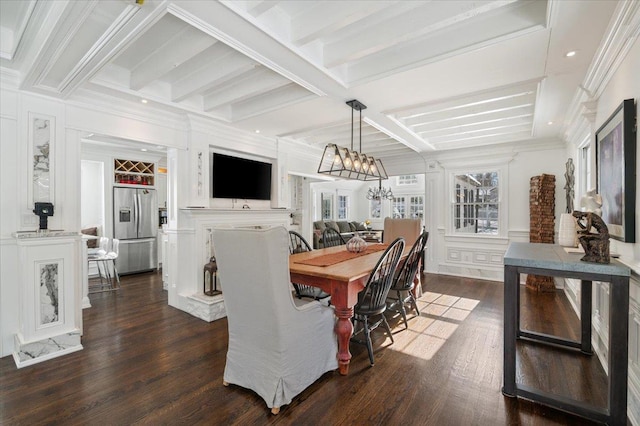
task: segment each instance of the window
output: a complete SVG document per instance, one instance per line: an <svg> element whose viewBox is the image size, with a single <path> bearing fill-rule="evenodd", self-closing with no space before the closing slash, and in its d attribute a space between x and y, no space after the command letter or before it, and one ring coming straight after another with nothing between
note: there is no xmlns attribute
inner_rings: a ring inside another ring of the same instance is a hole
<svg viewBox="0 0 640 426"><path fill-rule="evenodd" d="M400 197L395 197L393 198L392 209L392 217L395 218L405 218L406 216L405 214L406 210L405 201L405 197L403 196L398 196Z"/></svg>
<svg viewBox="0 0 640 426"><path fill-rule="evenodd" d="M499 234L499 175L497 171L460 174L454 174L454 192L452 209L453 215L453 229L455 233L495 235Z"/></svg>
<svg viewBox="0 0 640 426"><path fill-rule="evenodd" d="M402 196L394 197L393 204L393 218L418 218L422 219L424 215L424 196L420 195L404 195Z"/></svg>
<svg viewBox="0 0 640 426"><path fill-rule="evenodd" d="M409 199L409 218L418 218L422 219L424 216L424 196L410 196Z"/></svg>
<svg viewBox="0 0 640 426"><path fill-rule="evenodd" d="M582 168L581 172L582 176L582 180L581 191L583 194L590 190L591 180L591 153L590 144L581 149L582 160L581 162Z"/></svg>
<svg viewBox="0 0 640 426"><path fill-rule="evenodd" d="M322 220L331 220L333 217L333 194L329 193L321 193L321 212Z"/></svg>
<svg viewBox="0 0 640 426"><path fill-rule="evenodd" d="M369 203L370 209L369 208L370 213L369 216L372 218L380 218L381 216L382 203L380 199L373 199L375 200L370 200L370 205Z"/></svg>
<svg viewBox="0 0 640 426"><path fill-rule="evenodd" d="M409 185L413 185L418 183L418 180L417 175L413 174L411 175L404 175L398 176L397 180L397 184L398 186Z"/></svg>
<svg viewBox="0 0 640 426"><path fill-rule="evenodd" d="M349 197L345 195L338 195L338 219L348 219L349 217L349 213L348 209L349 205Z"/></svg>

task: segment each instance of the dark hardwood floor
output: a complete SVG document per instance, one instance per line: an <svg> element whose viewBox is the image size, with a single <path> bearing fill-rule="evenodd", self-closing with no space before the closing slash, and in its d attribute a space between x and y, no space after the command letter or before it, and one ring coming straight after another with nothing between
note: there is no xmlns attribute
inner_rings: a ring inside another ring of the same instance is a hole
<svg viewBox="0 0 640 426"><path fill-rule="evenodd" d="M365 346L351 344L352 359L349 376L344 377L335 372L327 373L273 417L260 397L251 391L235 386L223 387L222 382L227 342L227 319L208 323L169 306L159 272L123 277L121 290L91 295L92 308L84 310L84 350L18 370L11 357L0 358L0 425L66 424L116 425L135 424L223 424L424 425L590 425L586 420L529 402L507 398L501 394L502 370L502 283L436 275L424 275L420 317L411 319L408 331L393 317L395 344L383 338L381 329L376 330L375 350L376 364L370 368ZM518 380L580 399L603 402L607 384L606 378L595 357L571 354L541 345L519 343ZM554 331L576 339L580 325L563 294L536 295L524 290L523 326L540 331Z"/></svg>

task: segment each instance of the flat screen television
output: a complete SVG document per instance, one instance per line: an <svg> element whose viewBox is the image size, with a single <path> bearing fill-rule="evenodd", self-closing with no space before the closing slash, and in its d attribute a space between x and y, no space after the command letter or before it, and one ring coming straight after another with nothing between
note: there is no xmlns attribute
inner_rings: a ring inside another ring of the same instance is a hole
<svg viewBox="0 0 640 426"><path fill-rule="evenodd" d="M237 157L216 153L214 152L212 162L212 198L219 198L243 199L262 200L270 200L271 196L271 184L272 164L264 162Z"/></svg>

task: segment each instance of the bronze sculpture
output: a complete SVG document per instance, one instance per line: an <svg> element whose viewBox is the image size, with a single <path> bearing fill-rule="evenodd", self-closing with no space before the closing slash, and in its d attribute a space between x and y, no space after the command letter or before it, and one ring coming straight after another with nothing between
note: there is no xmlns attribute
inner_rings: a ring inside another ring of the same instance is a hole
<svg viewBox="0 0 640 426"><path fill-rule="evenodd" d="M573 215L577 220L577 224L579 228L578 233L578 238L585 252L585 256L580 259L583 261L610 264L610 257L609 246L610 246L608 229L605 223L600 216L592 212L573 211ZM592 228L597 232L591 232Z"/></svg>

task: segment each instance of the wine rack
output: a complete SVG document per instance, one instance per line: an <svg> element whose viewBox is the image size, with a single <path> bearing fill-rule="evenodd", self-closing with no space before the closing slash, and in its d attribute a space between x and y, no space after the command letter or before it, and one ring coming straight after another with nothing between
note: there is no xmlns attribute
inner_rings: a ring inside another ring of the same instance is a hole
<svg viewBox="0 0 640 426"><path fill-rule="evenodd" d="M114 182L118 184L145 185L153 186L155 183L155 172L154 174L155 163L151 162L136 161L120 159L114 159Z"/></svg>

